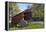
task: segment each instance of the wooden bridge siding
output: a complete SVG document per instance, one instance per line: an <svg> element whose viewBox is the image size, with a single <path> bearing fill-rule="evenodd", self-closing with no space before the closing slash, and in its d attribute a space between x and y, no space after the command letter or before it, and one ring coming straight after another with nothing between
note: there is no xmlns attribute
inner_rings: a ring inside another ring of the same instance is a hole
<svg viewBox="0 0 46 32"><path fill-rule="evenodd" d="M16 24L20 23L21 19L25 18L24 17L24 13L22 13L16 16L12 17L12 23L13 25Z"/></svg>

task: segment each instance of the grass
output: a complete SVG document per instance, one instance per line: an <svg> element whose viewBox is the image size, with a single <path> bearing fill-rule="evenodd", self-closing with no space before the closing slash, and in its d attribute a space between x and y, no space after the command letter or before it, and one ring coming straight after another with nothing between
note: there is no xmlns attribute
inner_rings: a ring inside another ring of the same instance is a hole
<svg viewBox="0 0 46 32"><path fill-rule="evenodd" d="M29 23L28 27L30 27L32 29L40 28L44 28L44 24L42 23L36 23L30 22L32 23Z"/></svg>
<svg viewBox="0 0 46 32"><path fill-rule="evenodd" d="M19 28L17 27L11 28L15 30L18 29L16 30L21 29L37 29L44 28L44 24L42 20L42 23L39 23L29 22L27 26L25 27L19 27Z"/></svg>

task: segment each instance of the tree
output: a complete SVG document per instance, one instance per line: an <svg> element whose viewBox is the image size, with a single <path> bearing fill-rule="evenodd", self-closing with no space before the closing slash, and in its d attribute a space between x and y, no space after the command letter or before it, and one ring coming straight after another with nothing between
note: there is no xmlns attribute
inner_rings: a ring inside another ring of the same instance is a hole
<svg viewBox="0 0 46 32"><path fill-rule="evenodd" d="M13 2L10 2L9 5L9 12L10 10L9 14L12 16L10 17L17 15L18 13L19 11L20 13L20 10L17 4L18 3Z"/></svg>
<svg viewBox="0 0 46 32"><path fill-rule="evenodd" d="M39 18L44 20L44 4L33 4L32 7L32 17L39 17Z"/></svg>

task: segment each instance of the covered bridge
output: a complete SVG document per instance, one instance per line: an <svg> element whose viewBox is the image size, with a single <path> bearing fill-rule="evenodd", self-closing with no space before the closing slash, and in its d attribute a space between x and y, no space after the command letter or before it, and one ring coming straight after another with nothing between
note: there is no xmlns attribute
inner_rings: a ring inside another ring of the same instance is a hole
<svg viewBox="0 0 46 32"><path fill-rule="evenodd" d="M31 9L26 9L26 10L14 16L13 16L11 21L13 21L11 23L16 26L18 26L16 25L20 23L21 26L25 26L26 23L27 25L27 21L25 21L31 19L32 15L32 13Z"/></svg>

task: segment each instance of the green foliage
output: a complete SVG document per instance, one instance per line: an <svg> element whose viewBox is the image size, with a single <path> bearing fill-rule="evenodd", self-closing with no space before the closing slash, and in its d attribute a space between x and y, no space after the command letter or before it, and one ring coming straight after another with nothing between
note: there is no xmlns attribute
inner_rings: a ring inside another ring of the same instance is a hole
<svg viewBox="0 0 46 32"><path fill-rule="evenodd" d="M44 19L44 4L33 4L32 7L32 17L39 17L40 19Z"/></svg>
<svg viewBox="0 0 46 32"><path fill-rule="evenodd" d="M43 24L33 23L32 25L31 23L31 28L33 29L36 28L34 29L39 28L43 28L45 26Z"/></svg>
<svg viewBox="0 0 46 32"><path fill-rule="evenodd" d="M13 16L15 16L19 11L20 13L20 10L18 6L15 2L10 2L9 5L9 9L10 13L9 14Z"/></svg>

